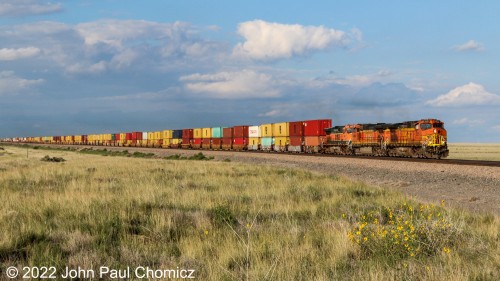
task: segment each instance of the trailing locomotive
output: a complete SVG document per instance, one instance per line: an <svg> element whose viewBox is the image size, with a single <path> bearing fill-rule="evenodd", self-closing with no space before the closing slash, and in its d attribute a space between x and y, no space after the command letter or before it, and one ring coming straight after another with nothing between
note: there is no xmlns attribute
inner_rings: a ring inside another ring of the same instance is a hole
<svg viewBox="0 0 500 281"><path fill-rule="evenodd" d="M298 153L316 153L350 155L362 155L429 158L443 158L448 156L447 141L447 134L442 121L435 119L425 119L396 123L358 124L352 124L332 127L332 119L312 120L266 124L255 126L213 127L176 130L167 130L151 132L126 132L111 134L98 134L61 136L13 138L3 141L76 145L87 145L133 147L149 147L218 150L253 150Z"/></svg>
<svg viewBox="0 0 500 281"><path fill-rule="evenodd" d="M390 124L386 123L368 124L353 124L342 126L338 126L326 129L327 137L324 147L325 153L366 155L383 156L400 156L424 158L443 158L448 156L447 139L447 134L442 121L435 119L424 119L417 121L410 121Z"/></svg>

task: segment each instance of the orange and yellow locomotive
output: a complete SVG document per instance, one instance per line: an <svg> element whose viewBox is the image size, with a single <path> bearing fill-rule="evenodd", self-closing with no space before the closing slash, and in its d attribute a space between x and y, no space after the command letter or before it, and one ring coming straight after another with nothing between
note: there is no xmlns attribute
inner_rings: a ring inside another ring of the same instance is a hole
<svg viewBox="0 0 500 281"><path fill-rule="evenodd" d="M383 156L403 156L425 158L443 158L448 156L447 139L447 134L442 121L435 119L424 119L417 121L409 121L398 123L356 124L333 127L325 130L327 134L327 139L324 145L324 149L326 153L344 154L361 154Z"/></svg>

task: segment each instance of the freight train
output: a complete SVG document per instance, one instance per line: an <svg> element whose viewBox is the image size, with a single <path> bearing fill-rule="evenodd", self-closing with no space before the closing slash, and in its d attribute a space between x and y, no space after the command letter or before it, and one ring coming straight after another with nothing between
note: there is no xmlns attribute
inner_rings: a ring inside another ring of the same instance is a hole
<svg viewBox="0 0 500 281"><path fill-rule="evenodd" d="M221 150L248 150L305 153L315 153L349 155L360 155L427 158L443 158L448 156L447 139L447 134L442 121L435 119L425 119L395 123L351 124L340 126L332 126L332 119L320 119L301 121L263 124L259 126L214 127L176 130L167 130L151 132L132 132L112 134L101 134L37 137L11 138L3 141L22 143L40 143L74 145L116 146L129 147L146 147Z"/></svg>

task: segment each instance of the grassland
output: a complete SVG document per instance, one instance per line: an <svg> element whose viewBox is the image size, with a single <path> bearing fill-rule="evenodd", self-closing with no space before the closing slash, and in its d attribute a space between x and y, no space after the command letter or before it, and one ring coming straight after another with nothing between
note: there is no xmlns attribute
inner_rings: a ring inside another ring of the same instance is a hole
<svg viewBox="0 0 500 281"><path fill-rule="evenodd" d="M116 268L139 265L162 269L179 268L195 269L198 280L487 280L498 280L500 276L500 222L497 216L472 214L448 208L445 202L440 206L418 203L397 193L341 178L306 171L219 161L190 161L182 159L155 159L123 156L111 157L91 153L85 154L67 151L28 150L14 147L5 147L0 156L0 246L1 278L7 266L43 265L48 266L94 268L103 265ZM67 160L63 162L39 161L47 154Z"/></svg>
<svg viewBox="0 0 500 281"><path fill-rule="evenodd" d="M492 143L449 143L448 145L450 153L448 158L452 159L479 160L500 161L500 144Z"/></svg>

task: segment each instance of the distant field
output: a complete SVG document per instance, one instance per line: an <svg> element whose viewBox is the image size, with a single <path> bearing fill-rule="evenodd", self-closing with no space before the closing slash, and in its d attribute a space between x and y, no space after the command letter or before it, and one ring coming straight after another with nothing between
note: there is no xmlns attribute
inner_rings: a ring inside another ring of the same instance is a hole
<svg viewBox="0 0 500 281"><path fill-rule="evenodd" d="M448 208L445 202L440 206L419 203L400 194L343 178L300 170L261 166L215 160L159 159L146 159L125 153L97 155L67 151L35 150L9 146L0 151L0 261L0 279L4 278L5 269L10 266L54 266L61 270L65 267L97 268L103 266L118 268L145 266L156 269L194 269L196 280L498 280L500 269L500 223L498 217L491 215L475 215Z"/></svg>
<svg viewBox="0 0 500 281"><path fill-rule="evenodd" d="M448 158L453 159L480 160L500 161L500 144L478 143L449 143L448 145L450 153Z"/></svg>

